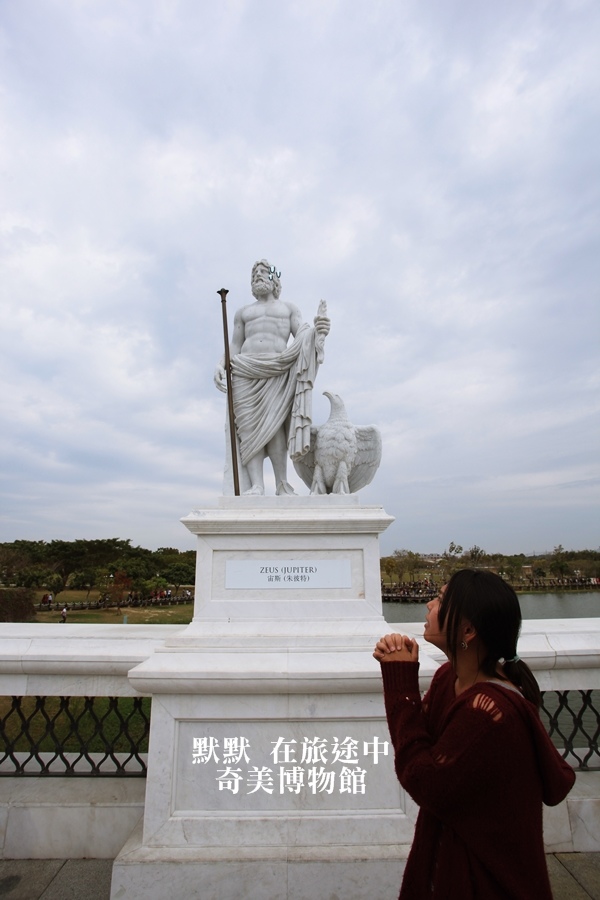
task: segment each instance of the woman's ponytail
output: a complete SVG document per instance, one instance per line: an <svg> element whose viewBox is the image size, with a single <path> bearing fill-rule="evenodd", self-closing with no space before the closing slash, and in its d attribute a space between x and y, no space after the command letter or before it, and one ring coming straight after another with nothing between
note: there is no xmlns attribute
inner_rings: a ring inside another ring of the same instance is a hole
<svg viewBox="0 0 600 900"><path fill-rule="evenodd" d="M536 679L529 667L524 661L516 656L509 660L505 660L503 664L503 671L510 682L520 689L524 697L530 701L539 709L541 705L542 699L540 689Z"/></svg>

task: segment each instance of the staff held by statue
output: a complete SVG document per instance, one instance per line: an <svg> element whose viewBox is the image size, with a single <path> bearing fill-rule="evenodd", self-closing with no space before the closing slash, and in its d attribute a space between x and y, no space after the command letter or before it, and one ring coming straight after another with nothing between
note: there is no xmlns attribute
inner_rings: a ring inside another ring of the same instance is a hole
<svg viewBox="0 0 600 900"><path fill-rule="evenodd" d="M240 495L237 452L237 445L234 415L231 364L230 357L226 303L227 289L222 289L217 292L221 297L225 351L224 356L228 400L229 422L231 451L234 493L236 497Z"/></svg>

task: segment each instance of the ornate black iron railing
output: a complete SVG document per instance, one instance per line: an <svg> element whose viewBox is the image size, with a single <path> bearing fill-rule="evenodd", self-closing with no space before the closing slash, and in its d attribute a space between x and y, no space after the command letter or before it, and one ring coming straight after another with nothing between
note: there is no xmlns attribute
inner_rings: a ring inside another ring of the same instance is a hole
<svg viewBox="0 0 600 900"><path fill-rule="evenodd" d="M151 698L133 697L43 697L0 697L0 775L45 776L109 776L144 777L146 773L146 760L150 719Z"/></svg>
<svg viewBox="0 0 600 900"><path fill-rule="evenodd" d="M600 751L599 747L600 729L600 690L572 690L542 692L542 702L541 715L548 732L554 743L571 765L581 770L600 769Z"/></svg>
<svg viewBox="0 0 600 900"><path fill-rule="evenodd" d="M151 706L151 698L131 697L4 697L0 699L0 776L110 776L145 777ZM576 769L587 770L600 768L600 691L596 690L543 691L542 718L550 736L562 754Z"/></svg>

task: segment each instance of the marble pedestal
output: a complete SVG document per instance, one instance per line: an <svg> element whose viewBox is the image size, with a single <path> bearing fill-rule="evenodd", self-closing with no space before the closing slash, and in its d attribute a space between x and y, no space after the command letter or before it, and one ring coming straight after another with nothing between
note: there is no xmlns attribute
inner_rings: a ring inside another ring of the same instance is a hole
<svg viewBox="0 0 600 900"><path fill-rule="evenodd" d="M192 624L128 674L134 688L153 697L145 818L114 862L112 897L178 898L284 900L358 900L396 896L413 829L414 809L396 780L384 713L379 668L371 656L373 643L386 629L381 610L378 536L393 520L379 507L361 507L356 496L291 498L224 498L217 509L196 510L182 521L198 536L196 602Z"/></svg>

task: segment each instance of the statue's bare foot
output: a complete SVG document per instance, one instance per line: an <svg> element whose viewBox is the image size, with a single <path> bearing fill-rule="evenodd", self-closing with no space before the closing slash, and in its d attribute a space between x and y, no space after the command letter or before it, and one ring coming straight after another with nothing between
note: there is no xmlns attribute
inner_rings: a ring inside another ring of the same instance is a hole
<svg viewBox="0 0 600 900"><path fill-rule="evenodd" d="M278 483L276 490L276 496L289 495L296 495L296 494L291 485L287 481L283 481Z"/></svg>
<svg viewBox="0 0 600 900"><path fill-rule="evenodd" d="M254 484L247 490L243 492L243 496L264 496L264 488L259 485Z"/></svg>

